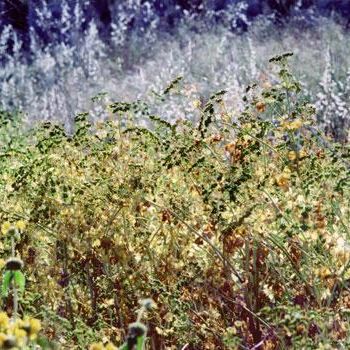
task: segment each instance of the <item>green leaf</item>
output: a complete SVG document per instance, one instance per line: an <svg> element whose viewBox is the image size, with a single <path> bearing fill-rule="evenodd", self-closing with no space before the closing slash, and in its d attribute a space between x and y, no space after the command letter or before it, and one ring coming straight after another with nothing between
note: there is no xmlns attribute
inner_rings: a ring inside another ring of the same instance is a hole
<svg viewBox="0 0 350 350"><path fill-rule="evenodd" d="M145 337L144 335L142 336L137 337L137 339L136 350L142 350L144 349Z"/></svg>
<svg viewBox="0 0 350 350"><path fill-rule="evenodd" d="M144 350L145 337L144 335L142 336L137 337L136 344L136 350ZM120 346L118 350L133 350L129 348L126 341L124 344ZM134 349L134 346L133 347Z"/></svg>
<svg viewBox="0 0 350 350"><path fill-rule="evenodd" d="M40 347L41 349L46 350L56 349L58 348L55 343L52 342L47 339L48 338L43 337L39 337L36 342Z"/></svg>
<svg viewBox="0 0 350 350"><path fill-rule="evenodd" d="M182 76L179 76L172 81L170 83L163 92L163 95L165 95L169 93L170 91L177 87L179 83L183 78Z"/></svg>
<svg viewBox="0 0 350 350"><path fill-rule="evenodd" d="M7 270L4 274L3 276L1 288L1 293L3 297L7 297L8 295L9 290L11 282L14 276L13 271Z"/></svg>
<svg viewBox="0 0 350 350"><path fill-rule="evenodd" d="M23 293L25 289L25 277L23 273L20 271L18 270L13 272L14 276L13 276L16 287Z"/></svg>

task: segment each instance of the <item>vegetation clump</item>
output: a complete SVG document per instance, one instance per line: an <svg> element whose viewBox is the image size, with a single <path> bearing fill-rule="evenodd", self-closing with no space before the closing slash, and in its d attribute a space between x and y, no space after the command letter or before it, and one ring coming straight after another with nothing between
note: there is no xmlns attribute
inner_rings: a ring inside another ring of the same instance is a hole
<svg viewBox="0 0 350 350"><path fill-rule="evenodd" d="M324 137L315 124L316 108L303 96L300 84L291 73L288 65L289 53L271 59L279 77L279 82L258 82L248 87L243 97L245 107L242 113L233 116L225 106L231 97L223 90L213 94L205 101L187 101L195 108L196 118L171 122L151 113L148 105L139 101L132 103L118 102L105 106L110 118L102 122L91 124L88 113L81 113L76 118L73 133L68 133L61 125L48 122L21 132L2 119L0 183L2 234L0 244L1 255L13 258L1 263L4 269L21 274L15 284L18 288L18 317L29 315L42 320L44 335L65 349L113 349L124 341L123 349L251 349L332 349L350 346L349 318L350 308L349 280L350 276L349 206L350 194L349 145L336 143ZM183 79L176 79L165 91L162 98L182 95ZM5 293L3 297L3 309L13 314L12 299ZM141 115L149 121L142 127L136 118ZM6 313L1 313L0 327L7 322ZM137 302L146 296L150 297L140 307ZM141 322L143 312L147 312L147 321ZM0 344L4 348L5 340L0 335ZM136 324L134 314L138 310Z"/></svg>

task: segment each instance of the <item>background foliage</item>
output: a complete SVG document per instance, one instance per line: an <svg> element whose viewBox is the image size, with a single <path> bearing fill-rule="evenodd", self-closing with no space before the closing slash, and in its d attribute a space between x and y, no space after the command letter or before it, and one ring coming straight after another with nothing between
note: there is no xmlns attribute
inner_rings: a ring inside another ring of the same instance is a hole
<svg viewBox="0 0 350 350"><path fill-rule="evenodd" d="M0 81L1 103L4 109L21 109L28 115L28 121L48 119L63 122L68 126L72 126L74 115L80 111L93 108L88 99L98 93L108 92L111 102L116 100L131 101L139 99L149 99L163 87L164 83L182 75L186 76L188 95L205 100L211 92L220 89L227 89L236 99L235 108L240 110L240 97L245 86L253 80L272 78L264 62L273 55L289 49L296 53L295 68L313 102L317 102L320 125L340 140L346 139L349 126L349 108L346 102L349 97L349 47L346 18L349 8L346 1L337 1L335 7L331 1L200 1L196 2L122 1L79 1L63 1L38 1L2 2L0 25ZM178 100L171 104L154 105L154 113L160 113L169 120L175 120L177 116L192 115ZM95 119L103 119L107 115L98 107L91 112Z"/></svg>

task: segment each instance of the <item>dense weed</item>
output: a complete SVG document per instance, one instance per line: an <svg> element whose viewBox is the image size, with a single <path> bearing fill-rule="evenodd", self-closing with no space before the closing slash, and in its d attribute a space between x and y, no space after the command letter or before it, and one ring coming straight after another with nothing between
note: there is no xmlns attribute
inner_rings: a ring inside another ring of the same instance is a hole
<svg viewBox="0 0 350 350"><path fill-rule="evenodd" d="M302 86L291 73L287 61L292 54L284 54L269 60L277 80L269 80L270 74L242 91L241 112L233 110L235 97L224 90L194 99L183 79L179 78L159 90L154 98L155 104L180 102L192 112L190 118L169 119L153 113L152 106L145 102L107 102L103 93L94 99L107 116L105 121L93 122L88 113L77 114L71 134L60 124L44 122L33 128L20 130L19 117L1 118L0 216L4 229L20 220L26 224L12 252L6 236L2 236L0 248L3 256L20 255L25 265L26 290L20 299L18 314L41 318L45 336L67 349L93 349L108 349L125 341L128 324L134 323L139 299L151 297L159 307L148 311L146 349L323 349L346 348L350 346L349 319L350 302L349 287L350 246L349 241L349 145L336 143L326 138L316 125L316 109L302 93ZM9 300L4 297L3 308L7 309ZM141 116L146 125L139 122Z"/></svg>

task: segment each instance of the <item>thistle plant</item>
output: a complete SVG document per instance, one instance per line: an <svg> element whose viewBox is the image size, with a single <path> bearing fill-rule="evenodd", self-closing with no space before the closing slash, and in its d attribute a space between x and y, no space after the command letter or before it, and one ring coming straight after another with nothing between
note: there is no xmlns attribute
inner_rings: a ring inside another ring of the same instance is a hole
<svg viewBox="0 0 350 350"><path fill-rule="evenodd" d="M25 222L21 220L13 224L6 222L2 225L1 231L9 241L11 246L11 256L3 264L4 269L1 286L1 295L3 299L7 299L12 293L12 314L11 318L4 312L0 312L0 349L33 349L34 344L37 344L38 334L41 329L41 324L38 319L25 317L23 319L19 318L19 296L23 294L25 289L25 277L22 271L24 265L22 260L16 255L15 244L20 238L21 234L25 228Z"/></svg>
<svg viewBox="0 0 350 350"><path fill-rule="evenodd" d="M5 269L2 280L1 292L3 298L7 298L11 290L13 299L13 319L16 320L18 316L19 297L18 293L23 293L25 288L25 277L22 271L23 267L23 262L20 258L16 256L15 247L15 242L20 239L21 231L23 231L25 227L25 223L21 221L18 221L15 226L12 225L8 222L4 223L2 227L2 232L9 238L11 246L11 254L10 258L6 261L5 265Z"/></svg>

